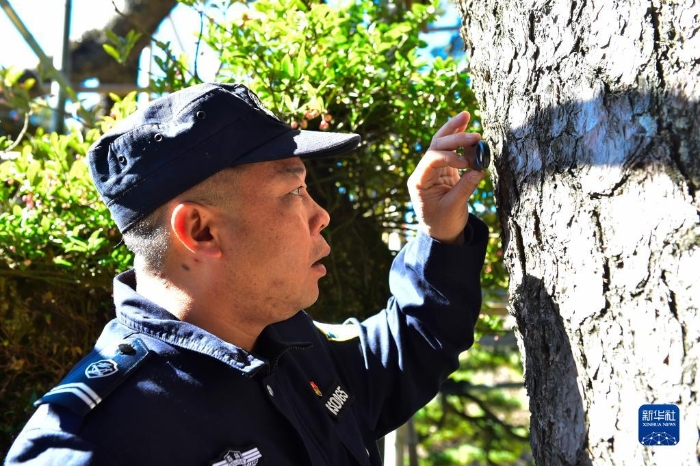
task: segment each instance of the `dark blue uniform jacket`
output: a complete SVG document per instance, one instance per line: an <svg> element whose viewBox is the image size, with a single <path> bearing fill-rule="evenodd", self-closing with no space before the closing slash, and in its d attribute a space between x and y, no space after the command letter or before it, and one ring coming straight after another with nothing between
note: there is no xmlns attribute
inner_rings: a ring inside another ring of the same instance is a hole
<svg viewBox="0 0 700 466"><path fill-rule="evenodd" d="M472 216L465 231L466 246L444 245L421 233L396 256L390 275L391 296L385 310L362 322L353 319L339 326L318 325L304 312L265 328L251 354L181 320L137 294L133 270L116 277L114 290L117 318L107 325L92 352L55 388L38 401L38 409L10 449L6 464L115 465L277 465L381 465L377 440L402 424L416 411L435 396L446 377L458 367L458 355L473 344L473 330L481 304L480 275L489 231L480 220Z"/></svg>

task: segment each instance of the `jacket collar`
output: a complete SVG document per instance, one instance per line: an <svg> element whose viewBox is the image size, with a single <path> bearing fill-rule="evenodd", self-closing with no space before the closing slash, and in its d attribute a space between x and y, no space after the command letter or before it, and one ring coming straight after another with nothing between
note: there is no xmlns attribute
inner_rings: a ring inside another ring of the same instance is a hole
<svg viewBox="0 0 700 466"><path fill-rule="evenodd" d="M251 377L266 367L266 372L274 370L277 361L282 354L291 349L300 349L310 347L310 342L284 341L274 327L279 324L273 324L265 328L258 339L254 353L249 352L223 340L212 334L194 325L180 320L171 313L140 295L136 291L136 275L133 269L114 277L114 298L118 322L133 330L174 346L212 357ZM290 325L301 325L308 317L301 311L282 324L286 327Z"/></svg>

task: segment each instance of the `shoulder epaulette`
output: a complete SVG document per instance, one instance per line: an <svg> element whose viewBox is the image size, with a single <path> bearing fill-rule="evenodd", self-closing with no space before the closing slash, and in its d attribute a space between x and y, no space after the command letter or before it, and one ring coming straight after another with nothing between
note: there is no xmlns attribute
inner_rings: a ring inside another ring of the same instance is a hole
<svg viewBox="0 0 700 466"><path fill-rule="evenodd" d="M145 360L149 353L146 347L140 339L134 338L121 341L100 351L96 351L90 356L85 359L55 387L33 404L37 406L47 403L60 405L72 410L77 414L83 416L92 410L121 383Z"/></svg>
<svg viewBox="0 0 700 466"><path fill-rule="evenodd" d="M314 325L321 331L329 341L347 341L359 337L359 325L351 321L343 324L330 324L314 321Z"/></svg>

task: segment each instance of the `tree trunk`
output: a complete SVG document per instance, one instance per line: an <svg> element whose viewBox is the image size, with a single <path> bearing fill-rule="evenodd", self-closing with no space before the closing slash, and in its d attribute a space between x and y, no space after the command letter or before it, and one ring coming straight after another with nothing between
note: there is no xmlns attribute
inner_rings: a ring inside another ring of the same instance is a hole
<svg viewBox="0 0 700 466"><path fill-rule="evenodd" d="M496 155L492 172L503 229L504 256L510 277L510 308L517 322L531 412L531 446L538 465L698 464L700 324L700 242L699 238L700 180L700 5L694 0L520 0L516 2L459 0L474 87L480 106L485 136ZM639 407L646 404L676 404L680 410L680 442L675 446L643 446L638 439Z"/></svg>
<svg viewBox="0 0 700 466"><path fill-rule="evenodd" d="M151 38L163 20L177 4L177 0L128 0L123 9L117 12L104 29L97 29L86 32L79 41L73 44L71 55L72 66L71 81L76 84L90 78L98 78L102 83L117 84L136 84L138 72L139 56L144 47L150 44ZM124 36L132 29L143 34L132 51L129 62L122 66L104 51L102 45L107 42L104 30L110 30L119 36Z"/></svg>

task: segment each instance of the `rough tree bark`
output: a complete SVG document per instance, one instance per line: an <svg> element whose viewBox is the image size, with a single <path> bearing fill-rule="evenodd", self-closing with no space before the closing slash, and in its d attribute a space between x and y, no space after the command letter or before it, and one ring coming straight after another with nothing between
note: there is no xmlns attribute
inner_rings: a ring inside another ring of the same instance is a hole
<svg viewBox="0 0 700 466"><path fill-rule="evenodd" d="M464 20L462 28L486 137L496 152L493 174L510 279L511 310L517 321L531 411L531 446L539 465L698 464L700 321L696 316L700 303L700 191L700 5L694 0L519 0L515 2L462 0L457 2ZM645 447L638 442L638 411L641 404L678 404L681 414L680 443L672 447Z"/></svg>

